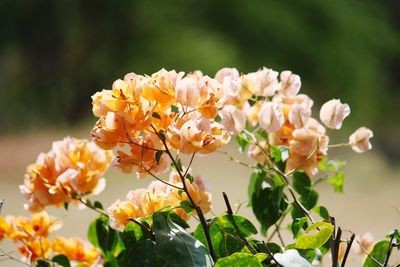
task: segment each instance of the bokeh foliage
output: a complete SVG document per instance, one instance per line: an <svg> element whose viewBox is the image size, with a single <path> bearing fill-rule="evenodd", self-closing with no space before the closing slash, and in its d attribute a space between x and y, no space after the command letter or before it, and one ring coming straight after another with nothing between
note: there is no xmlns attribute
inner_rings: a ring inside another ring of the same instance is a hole
<svg viewBox="0 0 400 267"><path fill-rule="evenodd" d="M398 16L399 1L308 1L304 0L282 1L253 0L211 1L182 0L170 1L80 1L76 0L64 1L39 0L31 1L6 0L0 2L0 114L1 133L49 125L75 124L90 117L90 96L102 88L110 88L113 80L131 71L149 74L163 68L187 71L199 69L210 75L223 66L234 66L244 72L254 71L263 65L279 71L290 69L301 76L305 92L316 96L318 106L337 95L355 110L347 124L349 133L355 124L367 125L375 130L377 138L389 153L394 144L400 144L396 137L400 132L400 125L397 118L400 85L396 74L400 68L400 36Z"/></svg>

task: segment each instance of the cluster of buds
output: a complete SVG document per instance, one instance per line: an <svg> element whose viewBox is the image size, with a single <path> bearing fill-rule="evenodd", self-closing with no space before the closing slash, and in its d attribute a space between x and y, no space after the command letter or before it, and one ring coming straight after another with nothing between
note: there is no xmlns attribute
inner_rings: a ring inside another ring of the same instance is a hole
<svg viewBox="0 0 400 267"><path fill-rule="evenodd" d="M30 212L38 212L43 210L47 205L61 206L72 201L78 196L86 195L90 193L96 194L102 191L105 185L105 180L102 176L107 169L111 162L112 156L111 152L100 149L92 142L67 137L61 141L54 142L51 150L47 153L41 153L38 157L36 163L32 164L28 166L23 185L20 186L21 193L25 196L28 202L25 206Z"/></svg>
<svg viewBox="0 0 400 267"><path fill-rule="evenodd" d="M43 211L43 212L33 214L30 218L19 216L13 216L9 215L4 218L0 216L0 239L7 238L14 242L18 245L18 250L23 256L23 260L30 263L40 260L47 260L51 255L62 254L67 255L70 260L79 262L83 266L90 266L99 258L100 254L93 246L77 237L67 239L63 237L56 237L53 239L49 239L49 235L53 232L61 228L62 224L61 222Z"/></svg>
<svg viewBox="0 0 400 267"><path fill-rule="evenodd" d="M174 207L178 207L183 200L188 200L188 196L183 190L183 185L177 171L172 171L169 178L168 184L158 181L152 181L147 188L137 189L129 192L126 197L126 200L121 201L119 199L110 206L107 210L110 220L110 226L117 230L122 231L131 218L140 218L148 216L161 209L168 206ZM197 206L198 205L205 214L206 213L211 210L211 194L207 191L206 181L200 176L194 177L192 182L186 179L186 186L190 195ZM186 213L182 208L176 208L174 210L178 216L185 220L190 219L190 214Z"/></svg>

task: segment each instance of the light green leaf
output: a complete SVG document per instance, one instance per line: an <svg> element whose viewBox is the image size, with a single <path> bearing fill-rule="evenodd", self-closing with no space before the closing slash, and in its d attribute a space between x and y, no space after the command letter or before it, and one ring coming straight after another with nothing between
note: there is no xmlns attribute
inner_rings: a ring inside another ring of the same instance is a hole
<svg viewBox="0 0 400 267"><path fill-rule="evenodd" d="M310 226L305 230L306 234L303 235L298 237L295 244L295 247L299 249L314 249L318 248L322 246L328 241L332 234L334 229L333 225L327 222L318 222ZM316 230L316 233L309 233L314 230Z"/></svg>
<svg viewBox="0 0 400 267"><path fill-rule="evenodd" d="M212 259L206 247L198 240L193 237L180 226L176 224L169 218L169 214L166 212L157 212L153 214L153 229L156 239L155 253L172 266L193 267L201 266L210 267L213 265Z"/></svg>
<svg viewBox="0 0 400 267"><path fill-rule="evenodd" d="M337 172L329 178L329 183L333 186L335 191L341 193L343 192L343 186L345 179L345 177L343 173L341 172Z"/></svg>
<svg viewBox="0 0 400 267"><path fill-rule="evenodd" d="M237 252L227 257L219 259L215 265L215 267L241 267L245 266L258 267L262 267L262 265L257 257L257 256L250 254Z"/></svg>
<svg viewBox="0 0 400 267"><path fill-rule="evenodd" d="M382 266L385 260L389 246L389 241L385 240L384 240L375 244L373 249L371 253L370 253L368 258L367 256L364 262L363 267L378 267ZM380 265L379 265L373 260L374 259L380 263L382 264ZM371 257L373 258L372 260Z"/></svg>

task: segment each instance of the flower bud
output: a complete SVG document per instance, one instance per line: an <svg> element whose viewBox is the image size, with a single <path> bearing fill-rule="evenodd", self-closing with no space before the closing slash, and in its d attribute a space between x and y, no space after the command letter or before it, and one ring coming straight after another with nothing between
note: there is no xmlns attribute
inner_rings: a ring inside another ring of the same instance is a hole
<svg viewBox="0 0 400 267"><path fill-rule="evenodd" d="M340 129L344 120L350 113L350 108L348 104L342 104L340 100L336 99L332 99L324 104L321 108L320 113L320 118L323 124L327 127L333 129Z"/></svg>
<svg viewBox="0 0 400 267"><path fill-rule="evenodd" d="M367 151L371 149L372 147L371 142L370 144L369 139L373 137L373 132L369 129L365 127L362 127L358 129L349 137L349 143L354 151L358 153L362 153Z"/></svg>
<svg viewBox="0 0 400 267"><path fill-rule="evenodd" d="M282 106L280 103L266 102L261 107L259 113L259 123L261 127L269 133L272 133L278 131L284 123L285 120L284 115L282 110Z"/></svg>

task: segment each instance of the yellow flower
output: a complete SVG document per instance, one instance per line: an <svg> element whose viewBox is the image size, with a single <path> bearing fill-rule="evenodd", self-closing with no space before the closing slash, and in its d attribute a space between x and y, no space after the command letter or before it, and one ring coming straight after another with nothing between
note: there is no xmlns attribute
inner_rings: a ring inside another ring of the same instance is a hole
<svg viewBox="0 0 400 267"><path fill-rule="evenodd" d="M24 242L23 244L18 247L18 251L22 254L25 259L30 262L33 262L39 259L48 259L51 253L51 245L48 239L44 238L39 238L41 239L35 239Z"/></svg>

